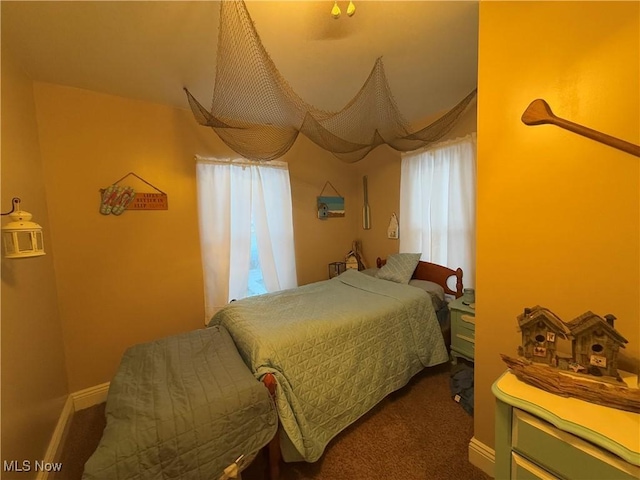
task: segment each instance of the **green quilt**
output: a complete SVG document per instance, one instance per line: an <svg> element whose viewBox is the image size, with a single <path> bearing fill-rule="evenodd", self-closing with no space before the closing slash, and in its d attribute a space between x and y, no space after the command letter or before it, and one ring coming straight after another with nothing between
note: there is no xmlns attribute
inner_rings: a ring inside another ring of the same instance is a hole
<svg viewBox="0 0 640 480"><path fill-rule="evenodd" d="M349 269L339 277L293 289L231 302L211 319L210 325L223 324L229 331L245 362L259 379L266 373L273 373L278 381L277 408L281 423L288 438L299 455L283 449L284 460L291 461L302 459L313 462L320 458L329 440L364 414L390 393L402 387L421 369L448 361L448 356L430 297L424 290L379 279Z"/></svg>
<svg viewBox="0 0 640 480"><path fill-rule="evenodd" d="M85 465L82 480L212 480L220 477L224 469L242 455L249 456L267 444L277 432L277 415L268 391L251 373L240 357L232 339L222 326L198 330L131 347L124 354L117 373L110 385L106 406L106 427L99 445Z"/></svg>

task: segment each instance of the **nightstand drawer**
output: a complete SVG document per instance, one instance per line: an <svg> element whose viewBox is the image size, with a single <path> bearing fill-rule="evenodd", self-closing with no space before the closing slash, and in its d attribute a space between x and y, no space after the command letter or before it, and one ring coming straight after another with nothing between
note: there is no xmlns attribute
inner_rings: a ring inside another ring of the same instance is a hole
<svg viewBox="0 0 640 480"><path fill-rule="evenodd" d="M451 343L450 347L452 356L452 360L455 365L457 357L462 357L473 362L475 347L475 311L463 303L462 298L459 298L449 303L451 323Z"/></svg>
<svg viewBox="0 0 640 480"><path fill-rule="evenodd" d="M475 348L475 341L471 338L464 335L458 334L452 334L451 345L451 349L456 352L460 353L472 359L474 358Z"/></svg>
<svg viewBox="0 0 640 480"><path fill-rule="evenodd" d="M452 334L457 337L475 344L475 329L473 325L467 324L463 322L457 322L452 328Z"/></svg>
<svg viewBox="0 0 640 480"><path fill-rule="evenodd" d="M512 446L513 450L535 464L544 465L545 469L562 478L580 480L631 480L638 479L640 474L640 468L629 464L618 457L604 450L573 435L563 431L544 421L518 409L513 409Z"/></svg>

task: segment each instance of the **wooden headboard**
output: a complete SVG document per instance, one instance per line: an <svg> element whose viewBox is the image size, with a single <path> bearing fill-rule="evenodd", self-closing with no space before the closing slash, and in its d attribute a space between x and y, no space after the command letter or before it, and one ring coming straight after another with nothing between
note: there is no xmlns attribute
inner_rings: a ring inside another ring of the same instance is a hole
<svg viewBox="0 0 640 480"><path fill-rule="evenodd" d="M455 270L436 264L428 262L420 261L413 274L412 278L415 279L432 281L442 286L446 294L454 295L457 299L463 295L463 285L462 280L463 276L463 272L460 267ZM455 291L448 287L447 280L452 276L456 276L456 289ZM381 268L386 263L386 259L382 259L378 257L376 261L377 268Z"/></svg>

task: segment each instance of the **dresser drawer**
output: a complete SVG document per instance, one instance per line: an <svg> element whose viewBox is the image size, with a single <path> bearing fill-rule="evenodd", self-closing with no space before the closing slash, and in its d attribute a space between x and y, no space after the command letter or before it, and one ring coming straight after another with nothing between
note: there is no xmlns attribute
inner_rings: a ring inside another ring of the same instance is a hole
<svg viewBox="0 0 640 480"><path fill-rule="evenodd" d="M561 480L542 468L530 462L516 453L512 453L511 470L511 478L514 480Z"/></svg>
<svg viewBox="0 0 640 480"><path fill-rule="evenodd" d="M559 430L552 425L514 407L512 423L512 447L513 451L561 478L571 480L637 480L640 476L640 468L626 462L609 452L566 432ZM519 478L539 478L535 477L517 477Z"/></svg>

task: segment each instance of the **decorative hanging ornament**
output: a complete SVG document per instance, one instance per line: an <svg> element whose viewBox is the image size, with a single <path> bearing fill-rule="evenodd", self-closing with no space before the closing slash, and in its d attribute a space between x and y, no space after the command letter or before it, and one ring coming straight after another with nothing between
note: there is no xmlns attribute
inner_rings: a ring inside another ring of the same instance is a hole
<svg viewBox="0 0 640 480"><path fill-rule="evenodd" d="M353 2L354 1L350 1L347 10L347 15L350 17L354 15L356 10L356 8Z"/></svg>
<svg viewBox="0 0 640 480"><path fill-rule="evenodd" d="M334 5L331 11L331 14L334 19L338 19L341 15L341 11L337 3L337 0L334 3Z"/></svg>
<svg viewBox="0 0 640 480"><path fill-rule="evenodd" d="M388 232L388 238L391 239L398 239L399 237L399 226L396 214L392 213L389 224L387 234Z"/></svg>

